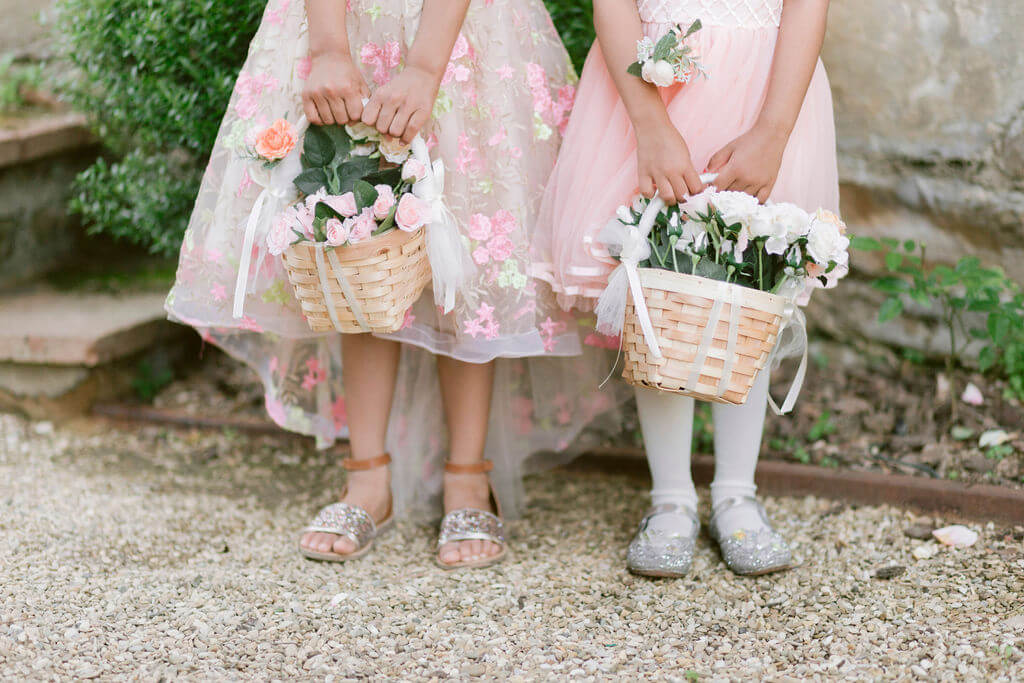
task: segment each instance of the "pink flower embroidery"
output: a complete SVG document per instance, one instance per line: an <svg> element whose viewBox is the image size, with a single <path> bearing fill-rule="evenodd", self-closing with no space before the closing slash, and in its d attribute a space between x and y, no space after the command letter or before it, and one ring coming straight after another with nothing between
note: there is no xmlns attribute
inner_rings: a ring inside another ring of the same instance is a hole
<svg viewBox="0 0 1024 683"><path fill-rule="evenodd" d="M381 46L371 42L364 44L360 53L360 58L363 64L375 67L373 78L378 85L383 85L389 82L391 78L390 71L398 66L400 62L400 44L395 41L390 41Z"/></svg>
<svg viewBox="0 0 1024 683"><path fill-rule="evenodd" d="M326 380L326 370L322 367L317 359L312 358L306 361L307 372L303 379L302 388L308 391Z"/></svg>
<svg viewBox="0 0 1024 683"><path fill-rule="evenodd" d="M472 239L479 241L487 240L491 235L491 220L483 214L476 213L471 216L469 222L468 236Z"/></svg>
<svg viewBox="0 0 1024 683"><path fill-rule="evenodd" d="M332 403L332 416L334 424L336 430L341 430L347 423L347 407L344 397L340 397Z"/></svg>
<svg viewBox="0 0 1024 683"><path fill-rule="evenodd" d="M470 47L468 41L462 33L460 32L453 47L450 59L456 61L470 54Z"/></svg>
<svg viewBox="0 0 1024 683"><path fill-rule="evenodd" d="M401 329L406 329L410 327L415 323L416 317L413 313L411 309L406 311Z"/></svg>
<svg viewBox="0 0 1024 683"><path fill-rule="evenodd" d="M307 80L311 72L312 63L312 59L309 55L297 61L296 67L296 76L301 80Z"/></svg>
<svg viewBox="0 0 1024 683"><path fill-rule="evenodd" d="M555 338L559 334L563 333L566 329L566 323L562 321L555 321L549 316L545 321L541 323L540 328L541 335L545 351L550 352L554 351L556 344Z"/></svg>
<svg viewBox="0 0 1024 683"><path fill-rule="evenodd" d="M291 0L282 0L276 8L267 11L266 16L268 23L279 25L283 24L285 14L290 4Z"/></svg>
<svg viewBox="0 0 1024 683"><path fill-rule="evenodd" d="M487 144L493 147L498 145L502 142L507 138L507 131L503 125L497 132L490 137Z"/></svg>
<svg viewBox="0 0 1024 683"><path fill-rule="evenodd" d="M254 184L254 182L248 172L248 169L245 169L241 178L237 192L236 191L236 196L240 196L250 187Z"/></svg>
<svg viewBox="0 0 1024 683"><path fill-rule="evenodd" d="M508 65L504 65L497 70L497 74L501 80L507 80L511 79L514 75L514 69Z"/></svg>
<svg viewBox="0 0 1024 683"><path fill-rule="evenodd" d="M282 402L266 394L265 397L265 406L268 414L275 423L282 427L286 427L287 419L286 411Z"/></svg>
<svg viewBox="0 0 1024 683"><path fill-rule="evenodd" d="M472 258L477 265L484 265L490 261L490 254L485 246L478 246L472 253Z"/></svg>
<svg viewBox="0 0 1024 683"><path fill-rule="evenodd" d="M235 110L240 119L244 120L248 120L254 117L258 110L258 100L254 97L248 96L244 96L236 102Z"/></svg>
<svg viewBox="0 0 1024 683"><path fill-rule="evenodd" d="M244 316L239 323L239 327L244 330L262 334L264 331L262 327L253 319L249 316Z"/></svg>
<svg viewBox="0 0 1024 683"><path fill-rule="evenodd" d="M512 254L514 250L514 246L513 242L503 235L499 235L494 237L488 242L487 247L490 257L499 262L507 260Z"/></svg>
<svg viewBox="0 0 1024 683"><path fill-rule="evenodd" d="M596 332L592 332L585 337L584 344L597 348L612 350L617 350L620 345L620 337L601 334Z"/></svg>
<svg viewBox="0 0 1024 683"><path fill-rule="evenodd" d="M503 209L495 213L491 220L492 233L497 236L503 236L511 234L518 226L515 216L509 210Z"/></svg>
<svg viewBox="0 0 1024 683"><path fill-rule="evenodd" d="M226 300L227 296L226 289L223 284L218 283L213 285L211 289L211 295L215 301L222 301Z"/></svg>
<svg viewBox="0 0 1024 683"><path fill-rule="evenodd" d="M477 319L472 319L465 322L464 332L475 339L483 332L483 328Z"/></svg>
<svg viewBox="0 0 1024 683"><path fill-rule="evenodd" d="M467 134L462 132L459 139L459 154L456 160L456 165L460 173L465 174L470 170L477 170L479 167L479 160L477 157L477 149L473 147Z"/></svg>

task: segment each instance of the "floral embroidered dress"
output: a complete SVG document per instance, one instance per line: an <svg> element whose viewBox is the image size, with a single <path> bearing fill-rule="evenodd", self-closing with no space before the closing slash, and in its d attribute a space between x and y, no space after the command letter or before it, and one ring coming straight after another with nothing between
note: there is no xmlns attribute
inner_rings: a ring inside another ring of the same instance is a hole
<svg viewBox="0 0 1024 683"><path fill-rule="evenodd" d="M388 337L405 343L388 440L394 458L393 483L397 511L436 513L446 438L433 353L473 362L498 361L487 456L496 462L495 481L507 512L516 513L529 455L540 450L565 450L586 423L613 406L611 398L594 390L610 359L580 343L583 325L557 307L548 285L529 278L531 237L544 184L552 168L574 96L574 72L541 0L473 0L445 74L426 135L434 156L447 165L446 196L477 268L473 283L451 314L441 316L428 289L407 315L405 328ZM271 0L254 39L214 147L181 252L177 280L166 302L171 318L196 327L205 338L254 368L265 386L267 413L283 428L315 436L323 448L347 434L339 334L312 334L301 315L280 260L267 254L264 239L255 240L240 320L231 314L246 222L266 181L258 164L245 156L254 134L282 116L295 124L302 116L301 91L310 69L305 9L302 0ZM371 88L384 84L399 71L418 25L423 0L349 0L347 22L354 58Z"/></svg>

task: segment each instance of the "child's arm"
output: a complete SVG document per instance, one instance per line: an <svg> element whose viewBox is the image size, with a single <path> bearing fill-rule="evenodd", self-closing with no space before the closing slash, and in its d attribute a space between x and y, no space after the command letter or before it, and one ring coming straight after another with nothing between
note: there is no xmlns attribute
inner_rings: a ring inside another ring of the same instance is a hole
<svg viewBox="0 0 1024 683"><path fill-rule="evenodd" d="M754 126L714 155L708 165L708 170L719 174L714 184L720 189L743 191L755 196L762 202L767 200L776 182L786 146L801 109L818 60L824 38L829 0L785 0L779 34L775 50L766 100Z"/></svg>
<svg viewBox="0 0 1024 683"><path fill-rule="evenodd" d="M688 195L700 192L704 186L693 166L687 145L671 121L657 88L627 73L628 66L636 60L636 44L642 37L642 26L635 0L593 0L594 19L597 38L612 78L633 124L638 146L638 176L640 192L650 198L656 188L661 198L671 205Z"/></svg>
<svg viewBox="0 0 1024 683"><path fill-rule="evenodd" d="M346 3L335 0L305 0L309 29L309 49L311 61L311 69L302 95L304 110L310 123L316 125L343 124L359 120L363 112L362 100L370 94L366 84L352 59L346 27Z"/></svg>
<svg viewBox="0 0 1024 683"><path fill-rule="evenodd" d="M388 83L377 89L363 111L362 121L377 128L381 132L410 143L430 118L440 85L471 0L424 0L420 23L415 39L408 53L405 68Z"/></svg>

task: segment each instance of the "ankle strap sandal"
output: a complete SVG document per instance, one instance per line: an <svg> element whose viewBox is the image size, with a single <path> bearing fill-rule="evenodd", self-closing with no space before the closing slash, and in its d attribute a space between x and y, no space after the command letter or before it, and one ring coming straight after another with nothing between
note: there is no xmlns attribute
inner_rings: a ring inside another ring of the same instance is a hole
<svg viewBox="0 0 1024 683"><path fill-rule="evenodd" d="M310 559L334 562L342 562L360 557L370 551L374 540L393 523L393 516L390 503L385 518L377 523L367 511L357 506L341 502L337 502L322 508L310 524L301 532L299 550L302 555ZM342 555L337 553L316 551L305 548L301 545L301 537L310 532L317 532L335 535L350 539L356 547L352 553ZM365 471L387 466L391 461L390 455L386 453L374 458L359 460L348 458L342 461L342 466L348 471ZM345 497L347 491L347 485L340 496Z"/></svg>
<svg viewBox="0 0 1024 683"><path fill-rule="evenodd" d="M480 568L495 564L506 559L508 552L503 520L500 505L492 483L488 479L491 500L495 513L488 511L471 508L456 509L446 514L441 523L437 546L438 550L448 543L475 540L488 541L501 547L500 552L495 555L478 560L470 560L453 563L447 563L436 558L438 565L445 569ZM444 470L447 474L466 475L487 474L493 469L493 463L487 460L472 464L461 464L446 462Z"/></svg>

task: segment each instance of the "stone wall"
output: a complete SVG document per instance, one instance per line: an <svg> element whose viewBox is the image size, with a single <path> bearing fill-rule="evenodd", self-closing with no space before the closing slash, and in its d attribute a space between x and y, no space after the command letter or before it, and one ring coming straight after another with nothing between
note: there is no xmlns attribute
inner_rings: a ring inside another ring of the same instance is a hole
<svg viewBox="0 0 1024 683"><path fill-rule="evenodd" d="M1013 279L1024 283L1024 53L1019 44L1024 25L1024 2L1017 0L832 0L824 58L831 78L836 107L844 215L855 234L915 239L928 245L928 257L951 262L963 254L976 254L987 264L1001 265ZM819 297L817 317L826 328L838 334L860 333L926 347L936 345L925 326L913 324L883 330L870 323L876 309L870 289L855 280L840 295ZM859 253L853 263L862 276L877 269L872 259Z"/></svg>
<svg viewBox="0 0 1024 683"><path fill-rule="evenodd" d="M0 36L0 54L8 53L42 55L48 52L44 23L51 9L55 3L54 0L38 0L30 2L25 0L0 0Z"/></svg>

